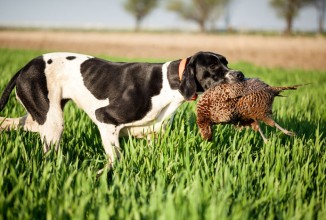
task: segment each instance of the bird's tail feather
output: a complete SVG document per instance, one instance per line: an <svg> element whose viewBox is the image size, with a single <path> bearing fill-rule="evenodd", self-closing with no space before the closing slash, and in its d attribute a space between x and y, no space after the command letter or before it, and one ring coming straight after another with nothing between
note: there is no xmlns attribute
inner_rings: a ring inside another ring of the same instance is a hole
<svg viewBox="0 0 326 220"><path fill-rule="evenodd" d="M308 83L306 84L301 84L289 86L288 86L272 87L273 90L278 94L283 91L286 90L295 90L299 87L304 86L312 83ZM280 96L282 95L277 95Z"/></svg>

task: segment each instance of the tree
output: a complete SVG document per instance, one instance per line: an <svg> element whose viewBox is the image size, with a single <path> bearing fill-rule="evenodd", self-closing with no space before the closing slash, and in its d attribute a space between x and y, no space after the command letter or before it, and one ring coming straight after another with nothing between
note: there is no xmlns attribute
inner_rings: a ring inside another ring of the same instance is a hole
<svg viewBox="0 0 326 220"><path fill-rule="evenodd" d="M285 19L286 23L286 27L284 31L285 34L291 34L292 32L292 27L294 18L297 16L299 11L303 4L303 0L271 0L270 3L272 6L277 12L280 17Z"/></svg>
<svg viewBox="0 0 326 220"><path fill-rule="evenodd" d="M326 8L326 0L303 0L305 4L310 5L312 5L316 8L317 12L318 26L318 31L319 33L323 33L324 31L324 24Z"/></svg>
<svg viewBox="0 0 326 220"><path fill-rule="evenodd" d="M126 0L124 3L124 8L134 16L136 20L136 25L135 29L137 32L140 28L141 23L146 16L156 7L157 7L158 3L159 0Z"/></svg>
<svg viewBox="0 0 326 220"><path fill-rule="evenodd" d="M231 1L229 0L192 0L188 1L180 0L170 0L167 6L167 9L174 12L178 14L182 17L187 20L190 20L195 22L199 25L201 32L205 32L206 30L206 24L208 20L218 13L218 9L223 8Z"/></svg>

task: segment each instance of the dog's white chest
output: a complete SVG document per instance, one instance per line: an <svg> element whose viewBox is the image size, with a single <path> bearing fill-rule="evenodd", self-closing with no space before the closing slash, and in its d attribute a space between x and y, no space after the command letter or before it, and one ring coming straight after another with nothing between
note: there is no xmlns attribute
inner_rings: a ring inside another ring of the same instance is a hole
<svg viewBox="0 0 326 220"><path fill-rule="evenodd" d="M155 96L152 97L151 102L151 109L142 119L129 124L134 126L147 125L148 123L152 123L155 121L159 121L163 120L167 118L173 113L176 111L176 110L184 100L183 96L181 94L178 90L172 90L168 81L167 72L167 68L169 64L169 63L170 62L166 63L162 66L162 88L159 94Z"/></svg>

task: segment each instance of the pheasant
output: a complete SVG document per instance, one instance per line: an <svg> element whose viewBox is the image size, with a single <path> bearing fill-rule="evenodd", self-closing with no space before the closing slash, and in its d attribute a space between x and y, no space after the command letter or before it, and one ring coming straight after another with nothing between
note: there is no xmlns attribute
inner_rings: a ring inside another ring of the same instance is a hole
<svg viewBox="0 0 326 220"><path fill-rule="evenodd" d="M259 125L260 120L270 126L275 127L287 135L294 136L294 133L283 128L272 119L272 106L275 96L280 96L280 92L287 90L294 90L303 85L296 85L285 87L273 87L268 85L260 80L255 78L250 79L247 79L241 82L229 84L226 83L217 85L207 90L200 98L197 104L197 123L199 127L201 135L204 139L210 140L212 137L212 124L232 124L240 127L249 126L254 130L259 132L266 144L267 140L268 140L263 133Z"/></svg>

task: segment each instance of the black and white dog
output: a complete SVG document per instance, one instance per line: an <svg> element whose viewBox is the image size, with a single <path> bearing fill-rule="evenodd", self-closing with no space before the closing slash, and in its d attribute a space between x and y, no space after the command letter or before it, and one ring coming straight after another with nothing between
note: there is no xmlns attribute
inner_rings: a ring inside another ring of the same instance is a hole
<svg viewBox="0 0 326 220"><path fill-rule="evenodd" d="M3 92L0 101L0 111L4 108L11 92L16 86L16 95L27 111L27 115L19 118L10 118L0 117L0 130L13 130L20 127L27 131L39 132L44 144L44 153L48 151L51 144L55 144L57 151L64 126L63 117L63 109L68 100L72 100L82 109L83 109L98 127L105 151L108 156L110 167L120 154L119 145L119 133L129 134L140 137L160 130L163 122L186 100L191 100L198 92L202 92L217 83L242 81L245 76L239 71L228 69L226 58L218 54L207 52L199 52L189 58L163 63L125 63L111 62L85 55L70 53L53 53L45 54L32 60L14 75Z"/></svg>

